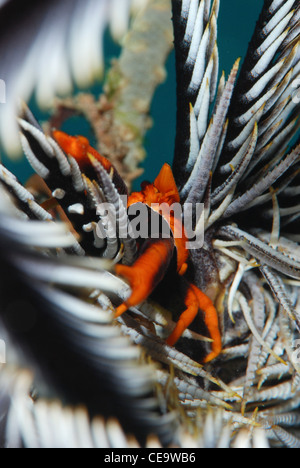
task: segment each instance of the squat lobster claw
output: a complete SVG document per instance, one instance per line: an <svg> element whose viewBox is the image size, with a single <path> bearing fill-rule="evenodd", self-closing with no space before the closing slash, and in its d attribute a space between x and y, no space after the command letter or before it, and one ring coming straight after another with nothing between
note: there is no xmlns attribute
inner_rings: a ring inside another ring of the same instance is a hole
<svg viewBox="0 0 300 468"><path fill-rule="evenodd" d="M116 273L120 276L128 280L132 289L132 293L129 299L123 304L117 308L116 317L120 316L120 315L131 307L135 306L146 300L163 278L170 264L173 255L174 245L172 239L161 239L157 240L151 240L147 241L140 256L131 267L120 265L116 265Z"/></svg>

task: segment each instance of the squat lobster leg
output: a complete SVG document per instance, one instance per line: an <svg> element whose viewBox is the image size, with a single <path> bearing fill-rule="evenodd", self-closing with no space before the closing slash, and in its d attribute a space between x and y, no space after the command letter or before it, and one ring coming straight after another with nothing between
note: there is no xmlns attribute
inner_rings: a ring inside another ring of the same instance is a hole
<svg viewBox="0 0 300 468"><path fill-rule="evenodd" d="M204 316L204 321L207 328L209 332L210 336L213 340L212 345L212 351L208 354L204 360L204 363L208 363L217 357L221 353L222 349L222 341L219 326L218 314L211 299L194 285L191 285L198 299L199 309L203 310Z"/></svg>
<svg viewBox="0 0 300 468"><path fill-rule="evenodd" d="M195 286L190 284L187 291L185 299L185 304L187 308L181 315L174 330L167 340L168 345L172 346L176 343L183 333L193 321L197 315L199 309L203 310L205 323L210 335L213 340L212 345L212 351L208 354L204 360L204 363L208 363L219 355L222 349L221 335L219 329L218 317L217 312L210 298Z"/></svg>

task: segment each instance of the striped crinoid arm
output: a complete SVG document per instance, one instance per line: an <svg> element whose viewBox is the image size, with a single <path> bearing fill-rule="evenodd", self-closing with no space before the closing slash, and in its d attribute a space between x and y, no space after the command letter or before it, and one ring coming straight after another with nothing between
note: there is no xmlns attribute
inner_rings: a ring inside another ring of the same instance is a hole
<svg viewBox="0 0 300 468"><path fill-rule="evenodd" d="M21 369L15 370L10 369L1 371L0 399L1 411L0 435L1 445L10 448L20 448L43 449L51 447L68 448L105 448L119 446L126 448L141 447L133 437L127 437L119 423L115 420L99 416L94 419L90 417L86 407L65 407L61 402L48 400L43 397L32 405L30 397L31 388L33 384L33 378L29 372Z"/></svg>
<svg viewBox="0 0 300 468"><path fill-rule="evenodd" d="M299 98L298 94L300 70L299 59L299 4L295 1L266 0L239 74L237 61L227 81L222 75L216 94L218 63L216 21L219 6L219 2L203 1L192 2L188 1L173 1L173 15L177 64L177 97L178 103L177 130L174 169L183 202L200 203L208 189L211 191L210 206L215 211L207 226L213 224L221 217L228 217L252 207L272 200L271 185L276 191L278 197L297 176L297 158L290 164L291 159L285 155L299 128ZM214 100L214 105L210 114L210 107Z"/></svg>
<svg viewBox="0 0 300 468"><path fill-rule="evenodd" d="M19 120L21 142L26 157L36 173L46 182L49 192L49 196L53 198L54 208L56 203L62 208L66 216L73 226L75 231L81 236L81 245L86 253L92 253L98 250L94 247L93 236L93 232L88 232L83 227L93 221L97 221L96 209L91 203L85 192L85 187L81 173L75 160L67 157L55 141L50 136L46 136L41 128L27 108L26 107Z"/></svg>
<svg viewBox="0 0 300 468"><path fill-rule="evenodd" d="M119 238L123 246L124 252L122 263L126 265L132 265L137 257L137 244L134 238L127 212L127 196L123 201L110 176L103 167L100 162L93 158L90 159L98 178L100 186L98 190L102 190L106 203L114 207L114 213L116 221L115 235ZM97 206L97 210L101 209L101 204ZM109 241L109 236L106 240ZM113 258L110 255L109 258ZM95 188L95 181L94 186Z"/></svg>
<svg viewBox="0 0 300 468"><path fill-rule="evenodd" d="M173 0L173 15L177 71L177 128L174 165L174 170L182 201L193 204L201 202L207 190L212 190L210 205L214 206L222 202L228 195L232 195L239 183L243 178L254 157L260 137L260 131L258 119L253 119L246 123L234 155L234 166L230 160L227 166L229 170L224 179L221 175L228 151L229 137L235 124L235 118L230 118L237 99L236 88L241 79L237 79L239 71L239 58L235 63L227 80L223 72L218 85L218 70L217 26L216 22L219 10L219 1L177 1ZM296 46L289 56L287 71L296 55ZM210 225L221 216L218 211L210 221ZM213 174L211 188L209 187L211 174ZM258 113L262 114L263 108L262 103Z"/></svg>
<svg viewBox="0 0 300 468"><path fill-rule="evenodd" d="M0 180L1 184L13 198L17 207L30 219L33 220L50 221L53 219L50 213L43 209L36 201L34 196L27 189L22 186L14 175L3 166L0 163Z"/></svg>
<svg viewBox="0 0 300 468"><path fill-rule="evenodd" d="M236 166L236 160L231 158L237 151L249 136L256 121L259 128L256 150L249 166L249 172L262 160L270 160L270 154L274 155L275 151L279 152L283 148L293 129L289 129L289 133L284 135L284 131L293 118L297 116L297 99L294 99L298 87L297 78L300 72L299 59L299 34L291 34L299 25L299 6L296 1L266 0L247 53L236 85L229 114L229 127L225 149L229 152L227 165L222 162L222 172L227 173L231 172L230 164ZM281 133L280 144L272 148L275 138Z"/></svg>
<svg viewBox="0 0 300 468"><path fill-rule="evenodd" d="M300 12L298 2L294 1L266 0L237 81L228 113L228 130L215 175L213 188L212 203L217 204L220 200L220 185L224 189L235 173L240 172L235 187L235 196L225 214L226 217L273 199L269 191L272 184L279 193L289 184L292 178L297 176L297 170L293 172L290 165L281 166L281 174L267 186L263 181L272 171L276 171L284 161L290 144L296 136L299 129L299 99L298 95L300 82L299 25ZM248 199L246 193L255 187L261 187L255 198ZM251 157L247 158L249 147L255 143ZM257 127L256 141L252 140ZM284 173L288 174L286 178L281 177ZM238 205L236 199L240 199Z"/></svg>
<svg viewBox="0 0 300 468"><path fill-rule="evenodd" d="M216 24L219 10L219 0L215 0L212 5L211 0L192 1L186 0L172 0L175 42L177 87L177 125L175 155L173 168L176 180L182 190L198 157L200 146L206 132L209 116L209 105L214 101L217 85L219 62L217 44L217 28Z"/></svg>
<svg viewBox="0 0 300 468"><path fill-rule="evenodd" d="M82 173L76 160L71 156L65 154L53 138L45 134L27 107L23 106L22 116L19 120L21 140L24 152L29 162L35 171L46 183L48 200L44 205L55 208L57 204L64 212L63 220L72 223L72 229L78 234L82 252L91 255L102 256L106 258L120 260L120 255L123 256L123 261L129 264L133 263L136 253L136 244L134 239L124 236L121 242L121 231L127 233L129 223L126 208L126 202L122 200L110 176L101 165L94 161L89 164L96 167L94 176L96 180L98 175L99 181L91 180ZM12 175L8 175L8 171L2 169L0 173L1 180L5 179L6 184L17 200L18 204L31 219L35 213L38 218L51 219L51 215L35 202L33 196L16 181ZM124 255L119 252L123 244Z"/></svg>
<svg viewBox="0 0 300 468"><path fill-rule="evenodd" d="M57 249L73 248L76 241L63 223L47 223L25 219L13 203L14 198L9 196L0 182L0 268L1 272L0 305L1 337L4 329L12 341L16 341L28 368L38 372L39 376L35 384L39 396L63 401L66 408L70 405L85 407L86 416L112 417L118 419L126 433L133 433L141 441L150 434L156 434L164 444L173 440L176 423L175 416L162 410L155 389L156 376L154 366L143 364L142 359L142 349L134 345L115 324L112 306L105 306L103 298L99 299L101 294L107 298L119 296L122 301L129 288L125 283L108 272L109 262L82 257L60 256L56 254ZM13 401L16 396L19 404L23 398L28 401L29 392L18 386L18 392L9 392ZM0 426L1 442L4 430L6 438L11 434L11 424L5 425L6 418L1 418ZM9 362L9 355L6 370L11 371L17 378L17 369ZM26 426L27 436L31 437L32 426ZM3 411L0 388L0 412ZM79 433L83 435L83 427L78 425ZM1 381L3 386L2 365L0 367ZM45 388L49 389L43 394Z"/></svg>

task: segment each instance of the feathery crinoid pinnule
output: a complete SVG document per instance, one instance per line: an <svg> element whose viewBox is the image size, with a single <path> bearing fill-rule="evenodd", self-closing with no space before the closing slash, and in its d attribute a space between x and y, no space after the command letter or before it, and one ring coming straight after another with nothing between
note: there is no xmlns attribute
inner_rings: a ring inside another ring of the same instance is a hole
<svg viewBox="0 0 300 468"><path fill-rule="evenodd" d="M7 341L7 365L0 369L0 444L6 446L45 447L49 446L150 447L154 445L186 447L299 447L300 363L299 359L300 327L300 239L299 235L300 153L299 126L300 51L300 8L297 0L265 0L245 58L236 60L228 77L219 74L217 24L221 0L172 0L177 86L177 123L173 168L161 162L155 182L143 182L141 191L130 194L114 159L95 150L86 137L69 135L55 128L47 134L24 103L17 118L23 151L36 174L35 185L24 187L4 166L0 166L0 325ZM143 222L156 221L157 232L135 236L137 210L144 212ZM148 0L158 16L164 0ZM180 215L168 209L175 204L180 205Z"/></svg>

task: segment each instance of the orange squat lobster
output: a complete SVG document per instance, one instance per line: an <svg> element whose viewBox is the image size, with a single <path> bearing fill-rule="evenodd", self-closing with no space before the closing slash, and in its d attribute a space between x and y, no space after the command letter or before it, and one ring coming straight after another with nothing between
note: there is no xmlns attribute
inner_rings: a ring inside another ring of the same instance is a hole
<svg viewBox="0 0 300 468"><path fill-rule="evenodd" d="M116 265L116 273L128 281L132 291L131 295L122 305L117 308L116 318L132 307L136 306L147 299L163 278L167 271L174 254L174 243L176 248L177 258L177 274L183 276L186 272L188 267L187 262L189 254L186 247L187 239L185 235L181 220L169 213L168 222L174 236L166 239L150 239L146 241L140 253L139 257L132 266ZM204 360L205 363L209 362L219 355L222 349L222 345L217 312L211 299L194 285L189 283L184 300L186 309L181 315L173 331L167 340L168 345L173 346L197 316L199 309L203 311L205 324L212 340L211 351ZM170 166L165 164L153 184L147 183L142 184L142 190L129 196L128 201L128 208L135 203L144 203L153 209L153 205L162 207L164 203L169 206L180 202L180 196ZM72 137L60 131L54 131L53 136L62 149L76 160L83 174L90 165L90 156L96 158L103 166L108 173L114 168L111 163L90 146L88 141L84 136ZM158 212L164 217L161 207Z"/></svg>

